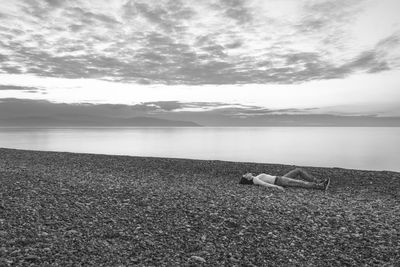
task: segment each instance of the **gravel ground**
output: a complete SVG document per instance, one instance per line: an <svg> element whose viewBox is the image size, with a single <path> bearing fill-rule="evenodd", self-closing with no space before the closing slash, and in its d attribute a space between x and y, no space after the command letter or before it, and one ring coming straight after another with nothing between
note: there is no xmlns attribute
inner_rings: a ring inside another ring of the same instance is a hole
<svg viewBox="0 0 400 267"><path fill-rule="evenodd" d="M183 266L400 266L400 173L309 167L305 168L317 177L333 179L329 192L301 189L288 189L284 192L266 188L237 184L241 174L250 171L254 173L263 172L282 175L295 167L286 165L137 157L29 151L0 149L0 266Z"/></svg>

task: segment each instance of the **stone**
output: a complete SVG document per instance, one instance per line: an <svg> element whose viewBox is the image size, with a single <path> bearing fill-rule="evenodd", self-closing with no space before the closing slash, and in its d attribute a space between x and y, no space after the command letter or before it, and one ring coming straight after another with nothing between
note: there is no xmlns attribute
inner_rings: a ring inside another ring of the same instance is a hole
<svg viewBox="0 0 400 267"><path fill-rule="evenodd" d="M207 261L205 259L199 256L191 256L190 258L196 261L205 263Z"/></svg>

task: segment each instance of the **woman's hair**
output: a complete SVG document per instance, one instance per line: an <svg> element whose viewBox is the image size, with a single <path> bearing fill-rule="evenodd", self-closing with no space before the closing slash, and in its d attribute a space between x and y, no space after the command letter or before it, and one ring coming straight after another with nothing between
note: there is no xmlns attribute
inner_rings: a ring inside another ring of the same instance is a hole
<svg viewBox="0 0 400 267"><path fill-rule="evenodd" d="M239 184L244 184L251 185L255 184L253 182L253 180L249 180L243 177L242 176L239 182Z"/></svg>

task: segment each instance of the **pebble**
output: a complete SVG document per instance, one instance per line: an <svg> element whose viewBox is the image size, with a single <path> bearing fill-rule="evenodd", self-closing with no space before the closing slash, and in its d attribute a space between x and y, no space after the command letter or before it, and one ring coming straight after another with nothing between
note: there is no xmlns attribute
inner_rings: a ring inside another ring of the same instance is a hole
<svg viewBox="0 0 400 267"><path fill-rule="evenodd" d="M205 263L207 261L205 259L199 256L191 256L190 258L197 261Z"/></svg>
<svg viewBox="0 0 400 267"><path fill-rule="evenodd" d="M41 232L40 235L44 237L46 237L50 235L46 232Z"/></svg>
<svg viewBox="0 0 400 267"><path fill-rule="evenodd" d="M38 261L41 259L37 256L33 255L27 255L24 259L27 261Z"/></svg>
<svg viewBox="0 0 400 267"><path fill-rule="evenodd" d="M354 177L332 172L332 176L336 176L341 185L330 195L320 195L318 191L296 190L285 196L271 195L271 205L253 201L264 197L265 193L256 188L242 188L233 183L226 183L231 175L245 170L250 166L244 165L212 162L212 172L209 163L197 162L193 165L200 174L195 180L201 191L194 191L196 187L187 186L184 181L192 181L191 169L180 161L176 165L174 160L163 161L154 159L116 158L104 164L100 161L90 162L98 156L75 155L71 163L64 154L54 154L57 159L56 163L34 163L33 168L47 166L48 175L27 175L37 170L14 173L10 166L10 177L8 186L13 187L13 175L24 180L43 181L43 192L51 193L38 199L43 208L43 226L35 224L37 218L33 212L22 213L31 207L32 203L19 202L17 195L2 191L6 201L7 219L0 218L0 235L5 233L5 237L0 237L0 266L15 265L36 265L59 262L60 266L85 264L92 265L105 264L117 266L123 263L127 265L154 265L177 266L186 264L215 266L219 265L256 266L271 266L275 260L268 257L268 251L281 253L275 263L279 265L301 265L310 262L319 265L329 261L336 264L359 265L396 265L396 228L389 223L396 220L396 207L385 191L391 189L396 196L397 191L377 178L378 187L364 191L362 172L356 172ZM103 176L114 171L113 163L124 189L108 189L109 184L113 185L113 181L104 182ZM68 181L75 190L70 198L59 196L58 180L66 186ZM215 188L224 188L243 197L239 202L233 202L223 194L216 194ZM157 180L158 164L162 165L160 171L173 172L176 177L172 181L163 178L153 185L151 180ZM94 200L93 209L80 211L72 204L74 200L84 204ZM121 198L133 197L128 203L144 202L143 206L119 207ZM81 171L93 168L100 171L87 180L81 176ZM122 233L112 240L104 241L102 235L109 232ZM82 262L77 246L87 248L88 252ZM130 250L135 247L145 247L133 254L136 258L129 262ZM217 258L220 252L229 250L235 256ZM103 225L107 216L112 217L117 223L110 225ZM197 233L188 234L179 227L186 225ZM48 233L49 237L38 239L35 235L38 228L42 237ZM187 255L185 249L195 247L197 251ZM151 212L147 212L146 205L157 205ZM21 236L26 231L32 238L24 240ZM204 228L200 225L202 220L210 220ZM79 186L81 181L88 181L88 186ZM151 199L142 200L150 194L156 195ZM254 247L251 253L239 254ZM155 243L141 243L148 239ZM355 245L357 250L346 250ZM10 228L20 222L19 228ZM236 222L240 226L233 232ZM212 174L220 177L211 180ZM261 167L254 167L256 171L261 171ZM125 163L130 165L124 172ZM266 222L270 223L269 227L263 227ZM25 259L26 255L37 255ZM0 148L0 162L3 155ZM267 243L272 246L263 247Z"/></svg>
<svg viewBox="0 0 400 267"><path fill-rule="evenodd" d="M80 233L78 231L74 230L68 230L66 233L66 234L71 235L77 235Z"/></svg>
<svg viewBox="0 0 400 267"><path fill-rule="evenodd" d="M0 266L1 266L5 265L4 266L10 265L14 262L13 261L5 258L0 257Z"/></svg>

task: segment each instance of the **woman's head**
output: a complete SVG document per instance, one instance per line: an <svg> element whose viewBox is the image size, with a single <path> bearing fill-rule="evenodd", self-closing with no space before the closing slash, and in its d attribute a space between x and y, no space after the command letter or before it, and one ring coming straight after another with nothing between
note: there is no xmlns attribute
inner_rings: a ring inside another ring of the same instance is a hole
<svg viewBox="0 0 400 267"><path fill-rule="evenodd" d="M242 174L241 181L240 179L239 184L253 184L253 177L252 173L247 173L243 175Z"/></svg>
<svg viewBox="0 0 400 267"><path fill-rule="evenodd" d="M242 177L248 180L252 180L253 178L253 177L252 173L247 173L242 176Z"/></svg>

